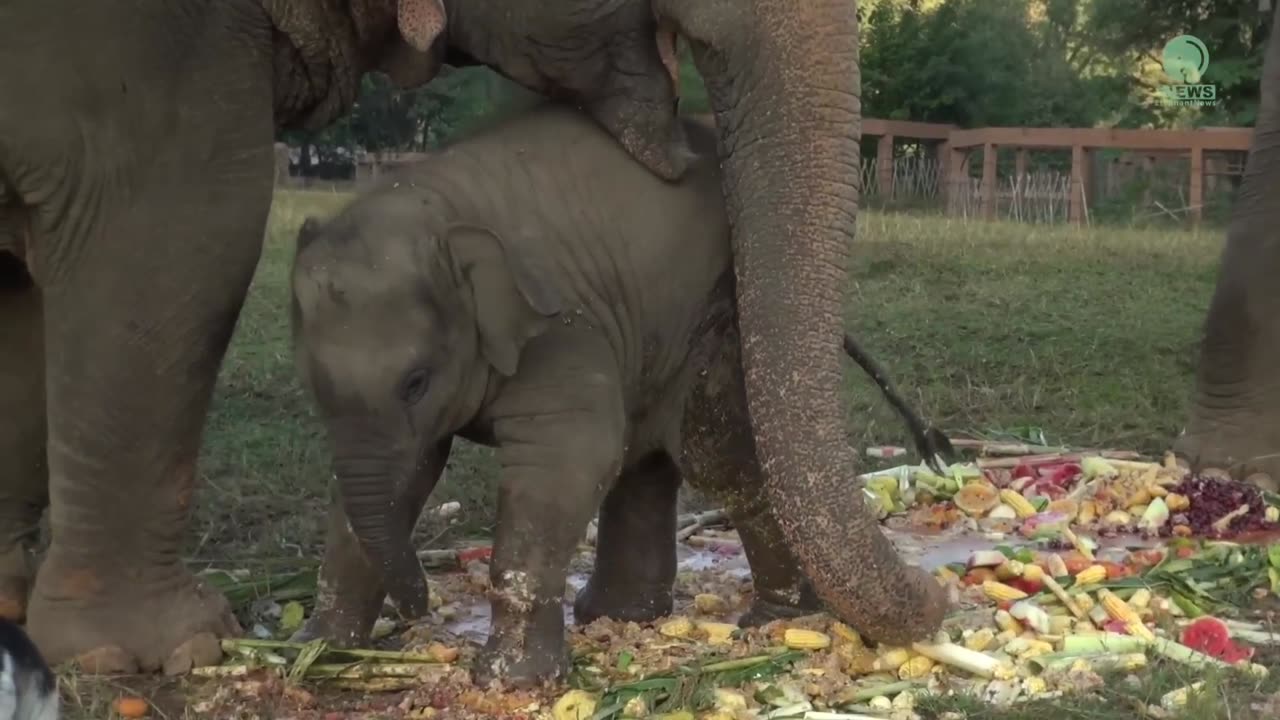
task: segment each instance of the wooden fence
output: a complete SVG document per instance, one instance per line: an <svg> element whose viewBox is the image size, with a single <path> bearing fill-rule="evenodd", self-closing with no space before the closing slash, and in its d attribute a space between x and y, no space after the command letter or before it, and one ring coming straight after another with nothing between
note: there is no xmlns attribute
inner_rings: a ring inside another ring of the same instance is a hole
<svg viewBox="0 0 1280 720"><path fill-rule="evenodd" d="M1091 209L1141 178L1143 184L1134 202L1150 214L1163 214L1198 225L1203 218L1207 195L1238 182L1252 135L1250 128L1205 128L1193 130L1145 130L1093 128L1022 128L1000 127L961 129L951 125L866 118L861 122L865 148L874 137L875 152L863 154L860 179L863 196L868 204L936 206L951 215L988 219L999 218L1039 222L1091 222ZM426 153L382 153L362 157L355 162L353 183L357 188L392 166L421 161ZM282 149L277 146L277 181L297 187L310 184L280 167ZM1045 155L1058 155L1057 169L1033 162ZM1002 150L1006 161L1012 150L1012 166L1000 170ZM1167 202L1153 198L1159 189ZM710 115L697 118L710 123Z"/></svg>
<svg viewBox="0 0 1280 720"><path fill-rule="evenodd" d="M1185 161L1185 196L1181 205L1170 209L1155 202L1161 211L1177 218L1185 215L1194 226L1202 222L1207 184L1217 187L1222 178L1239 178L1252 136L1252 128L1207 128L1188 130L1077 128L996 128L962 129L947 125L865 118L863 122L863 137L876 137L876 156L863 159L862 186L864 195L885 200L901 197L941 197L949 214L995 219L997 215L1022 220L1088 222L1091 203L1121 175L1135 175L1135 169L1151 177L1160 165L1177 166ZM1029 170L1031 153L1070 153L1069 171ZM1000 149L1014 150L1014 169L1002 178L998 171ZM1120 151L1100 173L1094 155L1103 150ZM915 151L902 157L895 150L905 144ZM980 157L980 176L973 177L974 156ZM1144 201L1150 204L1150 185L1144 191Z"/></svg>

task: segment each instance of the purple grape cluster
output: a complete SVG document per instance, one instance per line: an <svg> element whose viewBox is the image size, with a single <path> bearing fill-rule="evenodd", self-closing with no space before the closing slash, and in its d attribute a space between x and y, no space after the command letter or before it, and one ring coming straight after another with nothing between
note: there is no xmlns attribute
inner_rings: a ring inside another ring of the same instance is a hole
<svg viewBox="0 0 1280 720"><path fill-rule="evenodd" d="M1188 509L1173 516L1162 530L1162 535L1168 535L1173 525L1188 525L1192 530L1194 535L1204 537L1224 537L1255 530L1261 530L1266 527L1265 512L1266 504L1259 489L1253 485L1219 477L1204 477L1192 474L1169 491L1188 497L1190 504ZM1225 533L1217 533L1212 526L1214 522L1245 504L1249 505L1249 511L1231 520Z"/></svg>

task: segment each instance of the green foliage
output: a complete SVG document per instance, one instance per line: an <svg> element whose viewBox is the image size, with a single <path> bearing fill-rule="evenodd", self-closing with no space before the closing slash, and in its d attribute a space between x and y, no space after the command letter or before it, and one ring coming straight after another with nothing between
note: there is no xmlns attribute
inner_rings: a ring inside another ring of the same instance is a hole
<svg viewBox="0 0 1280 720"><path fill-rule="evenodd" d="M1089 126L1097 123L1126 91L1123 78L1098 71L1082 48L1080 0L1049 0L1044 3L1029 3L1024 0L949 0L935 3L879 2L868 12L863 33L862 68L864 111L868 116L951 123L963 126Z"/></svg>
<svg viewBox="0 0 1280 720"><path fill-rule="evenodd" d="M348 164L357 148L370 152L393 151L421 151L437 146L451 138L470 129L483 119L514 105L528 101L533 95L485 67L470 67L458 69L448 69L426 86L405 90L398 89L383 74L370 74L363 78L361 92L350 114L321 131L309 133L298 131L282 133L281 139L295 146L309 144L317 150L321 163Z"/></svg>
<svg viewBox="0 0 1280 720"><path fill-rule="evenodd" d="M1255 1L1217 2L1210 0L1093 0L1087 27L1095 52L1114 58L1126 68L1140 110L1158 125L1180 124L1201 125L1252 125L1256 116L1263 53L1273 11L1262 12ZM1167 81L1160 66L1162 48L1168 40L1181 34L1191 34L1204 41L1211 58L1203 82L1218 85L1219 105L1211 108L1166 108L1157 103L1156 86Z"/></svg>

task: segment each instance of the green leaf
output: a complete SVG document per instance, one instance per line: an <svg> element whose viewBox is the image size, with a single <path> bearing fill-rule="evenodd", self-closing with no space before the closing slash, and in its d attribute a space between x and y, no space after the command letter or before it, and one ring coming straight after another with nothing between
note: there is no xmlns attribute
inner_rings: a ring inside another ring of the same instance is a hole
<svg viewBox="0 0 1280 720"><path fill-rule="evenodd" d="M624 650L618 656L616 664L616 668L620 671L624 671L632 664L634 657L632 653Z"/></svg>
<svg viewBox="0 0 1280 720"><path fill-rule="evenodd" d="M1268 546L1267 551L1268 562L1273 567L1280 568L1280 543Z"/></svg>
<svg viewBox="0 0 1280 720"><path fill-rule="evenodd" d="M1268 576L1270 583L1270 589L1273 594L1280 595L1280 570L1275 567L1268 567Z"/></svg>
<svg viewBox="0 0 1280 720"><path fill-rule="evenodd" d="M305 618L305 610L302 604L296 601L290 601L283 606L281 615L280 626L280 630L289 634L301 626Z"/></svg>

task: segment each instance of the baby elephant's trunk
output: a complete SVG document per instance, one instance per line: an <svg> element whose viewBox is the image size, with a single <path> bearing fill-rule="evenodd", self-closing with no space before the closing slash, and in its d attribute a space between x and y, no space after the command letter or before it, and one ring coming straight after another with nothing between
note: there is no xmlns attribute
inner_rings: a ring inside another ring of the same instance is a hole
<svg viewBox="0 0 1280 720"><path fill-rule="evenodd" d="M408 520L414 514L407 508L398 506L404 502L403 494L395 490L405 484L396 482L400 474L395 470L393 461L356 459L335 460L334 467L343 507L353 532L370 563L380 571L386 589L402 617L407 620L426 616L429 611L429 595L424 573L411 543L411 529Z"/></svg>

